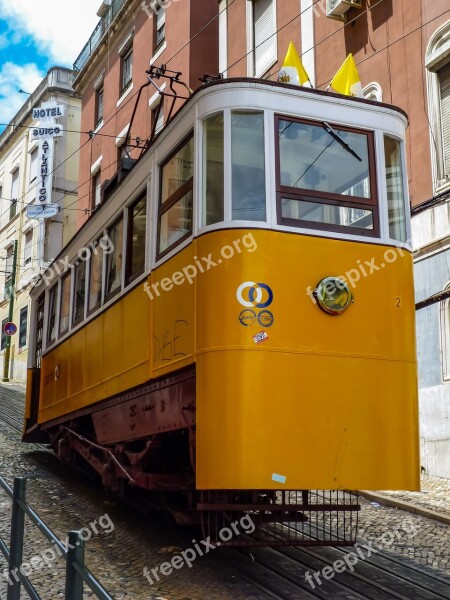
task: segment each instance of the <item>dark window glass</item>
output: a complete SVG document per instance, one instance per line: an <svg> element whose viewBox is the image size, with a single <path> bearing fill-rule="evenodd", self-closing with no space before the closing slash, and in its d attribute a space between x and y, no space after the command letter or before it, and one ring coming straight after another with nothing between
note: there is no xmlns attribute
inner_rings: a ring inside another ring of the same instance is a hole
<svg viewBox="0 0 450 600"><path fill-rule="evenodd" d="M146 231L146 194L131 206L129 210L127 249L127 282L131 281L144 272L145 266L145 253Z"/></svg>
<svg viewBox="0 0 450 600"><path fill-rule="evenodd" d="M56 323L57 289L57 284L49 292L48 314L47 333L47 343L52 343L56 338Z"/></svg>
<svg viewBox="0 0 450 600"><path fill-rule="evenodd" d="M88 312L91 312L100 307L102 296L102 276L103 252L99 246L98 241L95 247L98 252L93 252L91 258L90 265L89 288L88 308Z"/></svg>
<svg viewBox="0 0 450 600"><path fill-rule="evenodd" d="M7 318L2 321L1 344L1 350L3 350L6 348L7 340L7 336L4 331L4 326L8 323L8 319Z"/></svg>
<svg viewBox="0 0 450 600"><path fill-rule="evenodd" d="M10 220L16 216L17 210L17 203L19 195L19 169L16 169L12 175L11 196L10 212L9 217Z"/></svg>
<svg viewBox="0 0 450 600"><path fill-rule="evenodd" d="M192 231L193 180L194 164L194 141L192 137L162 166L162 174L161 197L159 216L159 254L169 250L189 235Z"/></svg>
<svg viewBox="0 0 450 600"><path fill-rule="evenodd" d="M27 342L27 335L28 313L28 307L23 307L20 312L19 333L19 348L25 347Z"/></svg>
<svg viewBox="0 0 450 600"><path fill-rule="evenodd" d="M59 331L60 335L66 333L69 329L70 300L71 277L71 273L69 271L64 277L62 281L61 290L60 320L60 324Z"/></svg>
<svg viewBox="0 0 450 600"><path fill-rule="evenodd" d="M232 113L231 131L232 145L232 220L266 221L266 215L265 151L264 136L264 113L256 113L236 111Z"/></svg>
<svg viewBox="0 0 450 600"><path fill-rule="evenodd" d="M97 90L96 93L96 112L95 127L96 127L100 124L103 119L104 94L104 90L103 86Z"/></svg>
<svg viewBox="0 0 450 600"><path fill-rule="evenodd" d="M74 276L75 280L74 287L74 296L73 315L72 320L73 324L77 324L82 321L84 317L84 313L86 290L86 262L81 262L76 266Z"/></svg>
<svg viewBox="0 0 450 600"><path fill-rule="evenodd" d="M108 231L108 235L113 249L111 253L107 254L106 261L106 284L105 297L107 298L111 297L120 291L121 287L122 260L123 244L123 220L121 217Z"/></svg>
<svg viewBox="0 0 450 600"><path fill-rule="evenodd" d="M204 212L203 224L208 225L220 222L224 220L224 117L222 112L211 117L204 122L204 134L203 147L205 176L204 183Z"/></svg>
<svg viewBox="0 0 450 600"><path fill-rule="evenodd" d="M157 10L155 22L155 52L159 50L160 47L164 44L165 40L165 20L166 16L164 7L160 6Z"/></svg>
<svg viewBox="0 0 450 600"><path fill-rule="evenodd" d="M122 85L121 94L131 85L132 81L132 75L133 55L133 51L131 48L122 58Z"/></svg>

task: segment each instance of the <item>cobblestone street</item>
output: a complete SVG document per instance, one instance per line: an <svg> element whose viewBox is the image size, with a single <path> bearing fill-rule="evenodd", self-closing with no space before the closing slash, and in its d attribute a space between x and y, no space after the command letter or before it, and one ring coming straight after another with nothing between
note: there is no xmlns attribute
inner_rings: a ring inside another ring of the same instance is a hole
<svg viewBox="0 0 450 600"><path fill-rule="evenodd" d="M98 484L60 464L52 454L36 447L22 444L19 434L0 422L0 473L11 486L14 475L28 478L28 502L62 540L70 529L89 528L91 523L103 515L105 526L86 543L86 564L116 600L157 599L176 600L263 600L270 597L247 581L222 560L226 554L219 550L196 561L192 568L184 567L151 586L143 576L144 567L151 569L170 559L191 541L182 538L180 531L153 518L139 515L132 509L105 495ZM450 529L449 525L380 505L361 498L362 510L360 514L361 538L373 541L374 548L379 548L409 557L421 564L439 570L440 574L450 574ZM64 580L65 562L61 559L53 565L33 573L31 579L43 598L50 600L64 597ZM27 526L25 560L42 555L51 545L33 528ZM2 492L0 496L0 535L8 542L9 534L10 502ZM19 390L0 386L0 399L23 399L23 393ZM0 598L6 598L6 582L3 577L0 581ZM443 509L448 509L447 499L443 493L442 498ZM4 560L0 558L0 571L7 569ZM385 537L386 532L398 532L395 536ZM426 491L431 489L432 482L426 481ZM88 592L84 598L93 597Z"/></svg>

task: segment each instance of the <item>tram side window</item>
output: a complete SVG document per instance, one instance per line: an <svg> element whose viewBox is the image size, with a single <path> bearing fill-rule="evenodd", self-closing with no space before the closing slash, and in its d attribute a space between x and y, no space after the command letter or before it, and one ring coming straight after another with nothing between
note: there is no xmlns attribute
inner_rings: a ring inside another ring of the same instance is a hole
<svg viewBox="0 0 450 600"><path fill-rule="evenodd" d="M101 306L102 296L102 279L103 257L103 252L101 251L100 238L95 245L97 251L92 253L90 262L89 281L88 304L88 315Z"/></svg>
<svg viewBox="0 0 450 600"><path fill-rule="evenodd" d="M129 283L144 272L145 268L146 227L146 209L147 205L146 196L146 191L144 194L132 204L128 210L127 258L126 271L126 282Z"/></svg>
<svg viewBox="0 0 450 600"><path fill-rule="evenodd" d="M371 132L358 131L324 122L320 123L282 118L278 118L278 183L279 219L282 224L375 236L378 234L378 210L376 194L374 146Z"/></svg>
<svg viewBox="0 0 450 600"><path fill-rule="evenodd" d="M123 242L123 217L120 217L108 230L108 235L113 249L111 253L107 254L106 261L106 281L105 298L108 299L112 297L121 290L122 264Z"/></svg>
<svg viewBox="0 0 450 600"><path fill-rule="evenodd" d="M264 130L264 114L261 112L233 111L231 117L232 169L232 220L266 221L265 155Z"/></svg>
<svg viewBox="0 0 450 600"><path fill-rule="evenodd" d="M158 255L160 256L169 251L190 236L192 231L193 195L194 151L194 140L192 136L162 165L161 176L161 193L159 215Z"/></svg>
<svg viewBox="0 0 450 600"><path fill-rule="evenodd" d="M209 225L224 221L224 117L223 113L219 113L205 120L203 127L204 134L203 147L204 163L203 167L204 179L203 187L204 193L204 212L203 225Z"/></svg>
<svg viewBox="0 0 450 600"><path fill-rule="evenodd" d="M75 281L74 288L73 313L72 321L74 326L79 323L84 319L84 313L86 290L86 263L83 261L76 266L74 274Z"/></svg>
<svg viewBox="0 0 450 600"><path fill-rule="evenodd" d="M71 283L71 272L68 272L62 280L61 289L60 321L59 326L59 334L62 335L69 330L70 299Z"/></svg>
<svg viewBox="0 0 450 600"><path fill-rule="evenodd" d="M407 237L406 224L404 186L401 152L401 143L385 134L384 139L387 186L388 215L389 221L389 234L391 239L405 242Z"/></svg>
<svg viewBox="0 0 450 600"><path fill-rule="evenodd" d="M56 284L49 292L48 312L47 333L47 344L50 344L54 342L56 338L56 317L57 297L57 293L58 287Z"/></svg>

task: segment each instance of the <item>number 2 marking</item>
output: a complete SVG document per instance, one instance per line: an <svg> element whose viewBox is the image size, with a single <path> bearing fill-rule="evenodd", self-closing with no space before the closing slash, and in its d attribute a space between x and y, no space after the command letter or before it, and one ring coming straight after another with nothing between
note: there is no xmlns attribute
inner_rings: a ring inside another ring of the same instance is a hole
<svg viewBox="0 0 450 600"><path fill-rule="evenodd" d="M396 303L396 305L397 307L401 307L401 300L400 298L396 298L397 305Z"/></svg>

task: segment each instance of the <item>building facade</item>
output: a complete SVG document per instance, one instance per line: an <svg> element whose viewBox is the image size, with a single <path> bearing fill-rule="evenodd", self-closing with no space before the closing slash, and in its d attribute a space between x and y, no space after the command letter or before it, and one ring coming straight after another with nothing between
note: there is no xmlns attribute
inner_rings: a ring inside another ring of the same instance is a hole
<svg viewBox="0 0 450 600"><path fill-rule="evenodd" d="M3 327L10 319L17 327L17 333L11 336L9 366L6 373L8 379L25 382L26 378L29 323L30 319L29 300L30 289L37 276L47 267L73 235L77 226L78 209L76 205L78 178L78 150L80 142L81 103L72 89L73 73L70 69L55 67L50 69L44 79L4 130L0 137L0 195L1 199L0 222L0 318L2 325L0 357L0 368L3 375L7 341ZM27 218L28 207L38 207L43 188L46 189L45 202L57 205L60 211L49 219ZM39 129L48 129L53 122L63 131L53 139L39 134ZM36 114L37 109L50 111L50 118L42 113ZM11 299L13 303L12 320L10 316ZM15 246L18 253L14 261ZM17 269L13 275L14 262Z"/></svg>
<svg viewBox="0 0 450 600"><path fill-rule="evenodd" d="M163 126L171 106L170 98L162 98L154 84L145 87L137 104L140 87L148 82L146 71L152 66L167 65L167 69L181 73L180 78L187 87L175 85L180 96L187 97L189 88L194 89L200 85L199 78L205 73L218 73L218 27L216 3L199 0L164 2L145 0L104 0L98 12L100 22L74 65L76 72L74 87L82 100L82 131L92 131L92 140L80 150L80 185L78 199L79 207L92 213L101 201L105 184L118 179L122 168L127 169L140 154L144 142L150 135L154 125L159 129ZM126 137L135 107L136 111L130 133L131 140L126 144ZM154 82L164 90L169 82L162 78ZM183 99L175 103L175 110L182 105Z"/></svg>

